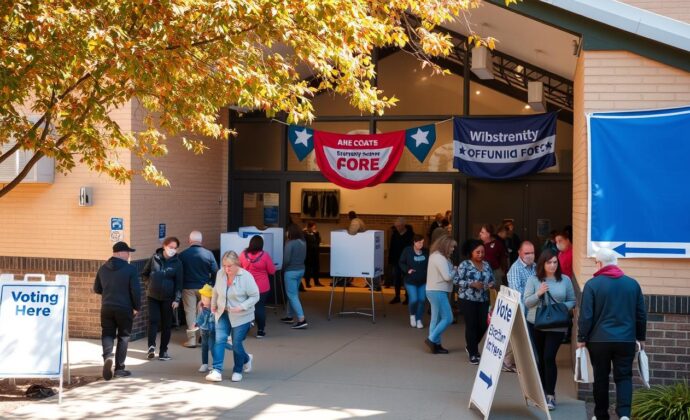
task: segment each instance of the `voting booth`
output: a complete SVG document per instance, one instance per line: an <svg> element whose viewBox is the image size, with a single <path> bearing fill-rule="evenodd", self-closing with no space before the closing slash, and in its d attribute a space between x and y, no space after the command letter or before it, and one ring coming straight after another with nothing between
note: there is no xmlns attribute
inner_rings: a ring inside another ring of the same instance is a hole
<svg viewBox="0 0 690 420"><path fill-rule="evenodd" d="M475 407L488 419L496 390L498 385L506 352L509 344L513 351L519 381L526 403L530 403L545 412L547 419L551 419L542 387L532 345L528 333L525 316L522 310L521 295L518 291L502 285L492 311L491 321L487 331L478 368L476 373L469 404L470 408Z"/></svg>
<svg viewBox="0 0 690 420"><path fill-rule="evenodd" d="M333 279L329 308L328 319L330 320L335 289L339 283L343 288L342 292L341 309L338 315L349 314L369 315L375 323L375 307L374 298L375 280L383 275L384 259L384 232L379 230L371 230L351 235L345 230L331 231L330 275ZM364 279L371 292L371 307L370 312L357 311L344 311L347 285L346 278L360 277ZM381 301L384 301L383 292L380 290Z"/></svg>
<svg viewBox="0 0 690 420"><path fill-rule="evenodd" d="M67 375L69 379L68 328L67 307L68 303L69 275L57 275L54 281L47 281L44 274L26 274L22 280L15 280L13 274L1 274L0 279L0 356L0 378L46 378L59 380L59 402L62 402L63 378L63 367L67 364Z"/></svg>
<svg viewBox="0 0 690 420"><path fill-rule="evenodd" d="M255 235L261 235L264 239L264 250L269 253L278 270L282 269L283 260L284 238L284 229L278 227L268 228L261 230L254 226L245 226L238 229L238 234L244 238L250 238ZM266 235L270 235L272 244L269 248L266 242Z"/></svg>

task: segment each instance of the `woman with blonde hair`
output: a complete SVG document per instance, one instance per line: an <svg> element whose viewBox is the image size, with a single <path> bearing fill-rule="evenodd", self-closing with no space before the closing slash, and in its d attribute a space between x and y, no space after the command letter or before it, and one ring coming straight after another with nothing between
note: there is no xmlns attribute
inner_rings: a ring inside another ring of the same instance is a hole
<svg viewBox="0 0 690 420"><path fill-rule="evenodd" d="M431 319L428 338L424 341L433 354L447 354L448 350L441 346L441 335L452 322L453 317L449 299L449 295L452 290L452 281L454 269L450 258L457 244L451 237L445 235L438 238L431 246L427 274L427 281L426 294L431 306Z"/></svg>

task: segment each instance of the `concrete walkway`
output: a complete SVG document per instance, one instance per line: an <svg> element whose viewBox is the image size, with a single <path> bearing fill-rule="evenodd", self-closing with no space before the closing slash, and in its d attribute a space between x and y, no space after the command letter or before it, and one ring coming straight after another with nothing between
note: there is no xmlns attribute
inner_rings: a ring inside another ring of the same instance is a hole
<svg viewBox="0 0 690 420"><path fill-rule="evenodd" d="M423 343L428 330L410 329L405 305L389 305L391 289L386 290L386 317L379 316L376 324L362 316L342 316L327 320L329 288L314 288L301 295L309 323L307 330L293 330L279 322L281 312L268 311L267 338L255 339L253 329L245 343L246 349L255 356L254 371L237 384L228 381L233 357L226 353L224 382L209 384L197 370L200 364L200 350L182 348L183 331L175 332L170 349L171 361L146 360L146 339L131 342L127 366L134 374L130 378L101 381L65 392L62 406L57 405L57 397L20 407L10 415L15 419L112 417L146 419L176 418L205 419L217 418L238 419L346 419L350 418L425 419L481 419L480 412L467 408L476 366L470 365L465 352L462 322L451 326L444 336L444 346L451 350L449 355L431 355ZM547 417L541 412L525 405L516 374L502 373L490 419L542 419ZM585 404L577 400L568 361L569 346L562 346L559 356L558 408L551 413L554 419L586 419ZM76 340L71 343L72 373L101 375L100 343L94 340ZM368 295L362 289L349 289L348 302L365 307Z"/></svg>

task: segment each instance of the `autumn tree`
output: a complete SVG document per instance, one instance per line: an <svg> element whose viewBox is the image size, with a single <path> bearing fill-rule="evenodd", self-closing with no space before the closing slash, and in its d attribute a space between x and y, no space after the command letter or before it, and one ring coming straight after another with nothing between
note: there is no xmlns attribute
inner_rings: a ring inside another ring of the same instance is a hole
<svg viewBox="0 0 690 420"><path fill-rule="evenodd" d="M405 47L430 65L429 57L448 54L453 46L448 36L433 30L438 25L463 16L465 12L479 5L480 0L90 0L7 0L0 3L0 164L21 149L35 152L18 176L0 190L0 198L16 186L43 155L55 158L57 171L68 172L77 164L85 164L92 170L106 174L123 183L135 174L117 161L116 150L128 149L142 161L142 177L161 186L169 183L153 164L152 158L166 155L166 136L187 133L222 139L231 134L215 120L221 107L231 105L261 110L270 116L284 111L289 122L310 122L314 116L311 99L322 90L330 90L347 97L352 105L365 113L381 113L396 102L371 84L374 73L372 50L383 47ZM148 112L145 130L134 133L122 130L108 113L136 98ZM182 137L185 148L200 154L205 147L203 142ZM318 83L308 83L296 69L307 68Z"/></svg>

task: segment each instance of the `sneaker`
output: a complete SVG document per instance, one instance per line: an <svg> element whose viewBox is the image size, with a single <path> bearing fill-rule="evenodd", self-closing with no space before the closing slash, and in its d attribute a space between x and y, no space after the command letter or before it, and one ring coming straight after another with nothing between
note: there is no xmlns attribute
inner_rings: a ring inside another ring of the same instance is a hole
<svg viewBox="0 0 690 420"><path fill-rule="evenodd" d="M159 353L159 360L164 361L168 361L172 359L167 352L161 352L163 353Z"/></svg>
<svg viewBox="0 0 690 420"><path fill-rule="evenodd" d="M261 330L258 330L256 334L256 338L260 339L265 337L266 335L265 331Z"/></svg>
<svg viewBox="0 0 690 420"><path fill-rule="evenodd" d="M155 346L150 346L148 349L147 359L154 359L155 357Z"/></svg>
<svg viewBox="0 0 690 420"><path fill-rule="evenodd" d="M294 323L294 318L292 317L284 317L279 320L284 323L290 323L288 324Z"/></svg>
<svg viewBox="0 0 690 420"><path fill-rule="evenodd" d="M421 320L417 320L416 323L416 328L419 329L423 329L424 327L424 326Z"/></svg>
<svg viewBox="0 0 690 420"><path fill-rule="evenodd" d="M249 361L244 364L243 367L243 372L248 373L252 371L253 367L253 356L252 354L248 354L249 357Z"/></svg>
<svg viewBox="0 0 690 420"><path fill-rule="evenodd" d="M517 371L515 366L514 366L503 364L502 369L503 372L509 372L516 373Z"/></svg>
<svg viewBox="0 0 690 420"><path fill-rule="evenodd" d="M113 376L113 365L114 361L112 357L108 357L104 362L103 369L102 374L103 372L103 378L107 381L111 380Z"/></svg>
<svg viewBox="0 0 690 420"><path fill-rule="evenodd" d="M416 316L414 315L410 315L410 326L413 328L415 328L417 323L416 320Z"/></svg>
<svg viewBox="0 0 690 420"><path fill-rule="evenodd" d="M630 420L628 416L623 416L618 420Z"/></svg>
<svg viewBox="0 0 690 420"><path fill-rule="evenodd" d="M123 369L119 369L121 370L115 370L114 373L114 377L118 377L119 378L123 377L127 377L131 376L131 371Z"/></svg>
<svg viewBox="0 0 690 420"><path fill-rule="evenodd" d="M198 370L198 372L204 373L209 371L209 365L207 364L202 364Z"/></svg>
<svg viewBox="0 0 690 420"><path fill-rule="evenodd" d="M242 380L243 376L241 373L239 373L233 372L232 376L231 377L231 381L234 382L238 382Z"/></svg>
<svg viewBox="0 0 690 420"><path fill-rule="evenodd" d="M208 381L215 382L221 382L222 380L222 375L220 371L214 369L204 378Z"/></svg>
<svg viewBox="0 0 690 420"><path fill-rule="evenodd" d="M478 365L480 361L478 356L472 355L474 356L470 356L469 360L472 365Z"/></svg>
<svg viewBox="0 0 690 420"><path fill-rule="evenodd" d="M307 321L306 320L296 322L295 324L290 327L293 329L303 329L307 327L308 325Z"/></svg>
<svg viewBox="0 0 690 420"><path fill-rule="evenodd" d="M551 395L547 395L546 398L546 404L549 411L555 410L556 406L556 404L555 397Z"/></svg>

